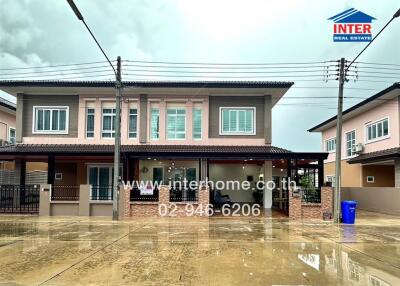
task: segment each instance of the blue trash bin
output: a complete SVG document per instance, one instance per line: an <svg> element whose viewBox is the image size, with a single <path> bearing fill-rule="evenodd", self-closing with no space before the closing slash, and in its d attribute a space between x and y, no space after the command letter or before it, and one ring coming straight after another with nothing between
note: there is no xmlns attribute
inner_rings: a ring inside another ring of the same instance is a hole
<svg viewBox="0 0 400 286"><path fill-rule="evenodd" d="M357 202L355 201L342 201L341 203L342 221L345 224L354 224L355 222L356 210Z"/></svg>

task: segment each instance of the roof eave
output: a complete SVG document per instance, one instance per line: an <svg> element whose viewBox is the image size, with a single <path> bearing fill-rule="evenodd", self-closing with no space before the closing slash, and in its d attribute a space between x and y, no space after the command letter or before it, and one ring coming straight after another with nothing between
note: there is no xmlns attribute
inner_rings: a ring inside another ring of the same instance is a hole
<svg viewBox="0 0 400 286"><path fill-rule="evenodd" d="M343 111L343 115L349 114L350 112L354 111L363 106L371 102L392 91L396 89L400 88L400 82L396 82L387 88L370 97L351 107ZM329 119L309 129L308 128L308 132L322 132L329 128L333 127L336 123L337 116L334 116Z"/></svg>

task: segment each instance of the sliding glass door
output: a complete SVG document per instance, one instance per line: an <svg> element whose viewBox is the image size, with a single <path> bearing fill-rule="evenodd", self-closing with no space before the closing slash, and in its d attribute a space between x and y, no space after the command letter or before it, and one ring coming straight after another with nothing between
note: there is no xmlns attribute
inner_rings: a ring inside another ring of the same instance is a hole
<svg viewBox="0 0 400 286"><path fill-rule="evenodd" d="M91 200L112 200L113 168L108 166L89 166L89 183L91 186Z"/></svg>

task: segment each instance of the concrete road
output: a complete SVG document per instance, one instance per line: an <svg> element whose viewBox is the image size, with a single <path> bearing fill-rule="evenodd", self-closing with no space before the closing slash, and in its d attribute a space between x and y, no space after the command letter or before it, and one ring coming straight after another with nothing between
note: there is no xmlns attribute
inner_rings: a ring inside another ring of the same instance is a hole
<svg viewBox="0 0 400 286"><path fill-rule="evenodd" d="M373 213L361 212L355 226L337 226L327 222L315 221L294 222L284 218L272 219L258 218L163 218L135 219L113 222L108 218L0 216L0 285L214 285L400 285L400 218Z"/></svg>

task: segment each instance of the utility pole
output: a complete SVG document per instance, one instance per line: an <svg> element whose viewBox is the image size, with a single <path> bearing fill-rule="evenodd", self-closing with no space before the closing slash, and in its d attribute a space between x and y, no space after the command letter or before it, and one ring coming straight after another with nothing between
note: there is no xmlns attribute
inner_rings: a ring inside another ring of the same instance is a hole
<svg viewBox="0 0 400 286"><path fill-rule="evenodd" d="M338 223L340 222L340 201L341 177L341 167L342 131L342 122L343 100L343 94L345 78L345 58L341 58L339 66L339 84L338 107L337 115L336 146L336 150L335 173L335 177L334 200L334 221Z"/></svg>
<svg viewBox="0 0 400 286"><path fill-rule="evenodd" d="M112 216L113 220L118 220L119 216L119 202L120 170L120 156L121 134L120 130L121 120L121 101L122 91L121 68L121 59L119 55L117 59L116 87L116 102L115 127L115 134L114 157L114 163L113 186L113 212Z"/></svg>
<svg viewBox="0 0 400 286"><path fill-rule="evenodd" d="M113 212L112 216L113 220L118 220L119 216L119 194L120 176L119 172L120 166L120 125L121 119L120 115L121 111L120 107L121 103L122 88L121 73L121 59L122 58L118 57L117 62L117 70L115 70L114 66L89 27L86 23L83 17L78 8L75 4L73 0L67 0L68 3L78 19L82 22L94 40L104 56L107 60L115 75L116 79L115 85L116 91L116 111L114 125L115 132L114 159L114 163L113 184L112 188L113 192Z"/></svg>
<svg viewBox="0 0 400 286"><path fill-rule="evenodd" d="M340 194L341 186L341 160L342 126L343 93L344 85L346 79L347 73L352 65L361 55L376 39L387 27L394 19L400 17L400 9L398 9L392 17L374 37L358 54L349 64L345 67L346 60L342 57L340 61L339 76L339 87L338 106L336 140L336 146L335 177L334 200L334 221L340 224L340 214L341 192Z"/></svg>

